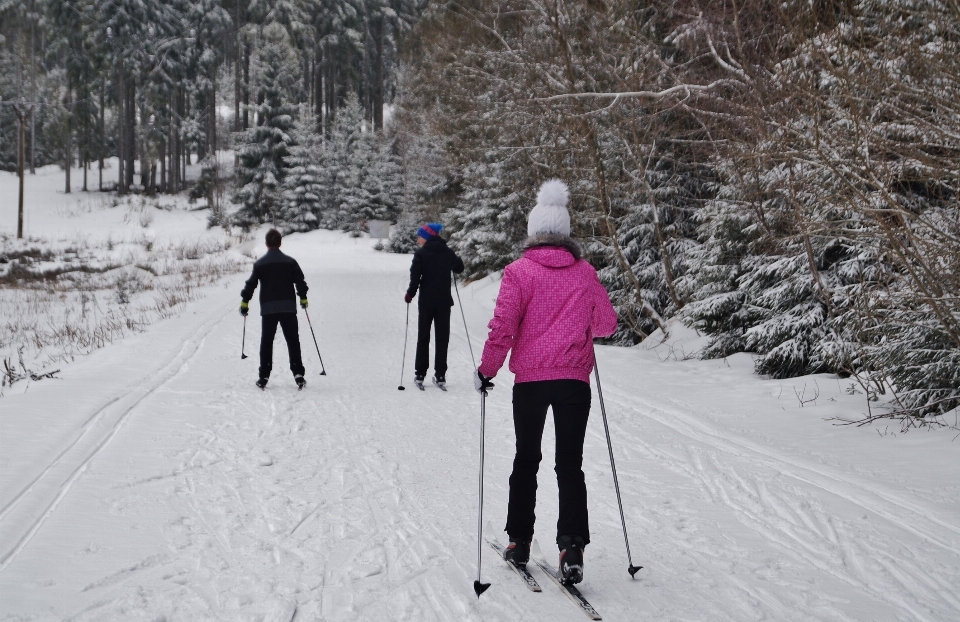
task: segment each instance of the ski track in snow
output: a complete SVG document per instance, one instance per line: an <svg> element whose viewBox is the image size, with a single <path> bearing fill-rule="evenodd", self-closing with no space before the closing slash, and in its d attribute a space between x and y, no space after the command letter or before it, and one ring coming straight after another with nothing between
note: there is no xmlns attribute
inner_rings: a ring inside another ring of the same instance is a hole
<svg viewBox="0 0 960 622"><path fill-rule="evenodd" d="M659 450L623 428L615 436L642 450L659 463L694 480L714 504L725 506L735 513L739 521L789 557L843 583L850 590L865 591L878 600L908 613L909 619L926 620L948 619L960 611L960 599L953 588L960 579L955 563L933 564L938 548L956 556L957 529L931 511L906 502L875 487L814 468L750 443L710 431L689 417L690 405L677 405L672 398L655 405L648 400L608 388L607 399L621 411L631 411L694 441L676 453ZM812 602L785 602L749 583L731 578L735 586L766 606L777 620L791 618L791 611L811 611ZM862 520L852 525L831 508L838 502L856 505ZM921 563L910 552L924 542L932 556ZM904 535L867 522L870 515L881 518ZM728 554L712 545L698 551L701 557L714 553L718 559ZM810 593L809 587L797 583L795 594Z"/></svg>
<svg viewBox="0 0 960 622"><path fill-rule="evenodd" d="M89 464L114 438L130 414L139 403L176 375L203 344L203 338L222 318L222 314L205 323L184 344L178 353L156 374L154 380L146 380L138 387L110 400L83 423L76 438L61 452L9 502L0 511L0 528L4 533L4 548L0 550L0 571L24 548ZM19 510L28 517L12 515ZM33 505L44 508L38 513ZM12 546L5 545L12 540Z"/></svg>
<svg viewBox="0 0 960 622"><path fill-rule="evenodd" d="M543 593L533 594L483 546L483 579L494 584L478 601L471 586L476 570L476 501L479 403L470 379L472 365L458 308L453 310L448 393L395 389L400 375L408 256L385 255L340 234L318 232L286 239L283 248L300 261L309 282L312 317L328 375L322 377L307 323L301 314L301 344L308 373L305 391L298 392L288 371L282 336L275 341L274 372L265 392L254 388L260 322L248 319L246 362L236 355L241 329L235 314L236 278L219 300L203 301L179 351L133 389L106 384L98 408L79 420L71 441L23 480L0 511L0 620L449 620L585 620L538 570ZM657 389L657 377L638 384L630 367L610 364L636 353L600 349L604 388L634 562L646 567L630 580L596 396L584 454L593 533L582 591L606 620L919 620L933 622L960 619L960 525L899 490L739 435L701 417L700 404ZM487 402L486 520L498 526L503 522L512 449L509 373L504 372ZM547 423L538 497L538 538L549 543L557 504L552 469L552 426ZM460 291L477 355L496 290L483 283ZM414 321L404 380L411 381L416 328Z"/></svg>

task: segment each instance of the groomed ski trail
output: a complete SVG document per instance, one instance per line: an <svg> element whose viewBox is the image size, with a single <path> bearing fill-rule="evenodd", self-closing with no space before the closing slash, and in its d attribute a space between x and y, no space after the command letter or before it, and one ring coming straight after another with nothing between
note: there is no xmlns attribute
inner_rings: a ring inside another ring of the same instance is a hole
<svg viewBox="0 0 960 622"><path fill-rule="evenodd" d="M40 383L21 396L3 402L4 420L37 418L36 434L56 428L55 440L31 443L29 432L5 427L3 467L3 550L9 533L29 533L0 571L0 620L60 620L579 620L584 618L554 587L532 594L485 545L483 580L494 584L478 601L472 590L476 560L477 396L459 310L453 313L447 391L396 391L404 339L404 293L411 257L373 252L370 241L327 231L287 237L282 249L298 259L310 285L311 315L328 376L322 376L304 315L298 315L308 386L299 393L290 374L282 335L274 342L274 371L265 392L255 389L260 308L253 302L247 328L247 361L239 360L242 320L236 312L241 276L191 306L188 314L75 363L64 376L104 379L100 387L67 380L61 385ZM590 497L592 542L586 551L583 593L607 620L954 620L960 618L958 535L948 490L932 486L922 495L910 471L894 482L878 460L855 467L833 458L840 450L803 445L818 433L839 447L856 435L798 409L783 415L764 382L721 362L666 362L634 349L599 348L605 395L634 561L646 567L630 580L596 396L586 443L584 465ZM504 370L487 401L486 516L498 530L503 523L513 446L510 374ZM556 486L552 471L552 423L547 421L537 507L539 539L549 562L555 563ZM496 295L496 281L488 279L460 291L477 354ZM782 437L742 414L773 404L786 420ZM102 408L123 413L121 424L97 427L99 446L83 424ZM163 351L152 372L131 373L135 352ZM70 441L86 434L96 452L71 450ZM862 447L897 453L882 440ZM930 439L931 456L950 456ZM413 348L408 348L407 373L412 383ZM52 414L58 401L72 418ZM21 512L36 499L42 512Z"/></svg>

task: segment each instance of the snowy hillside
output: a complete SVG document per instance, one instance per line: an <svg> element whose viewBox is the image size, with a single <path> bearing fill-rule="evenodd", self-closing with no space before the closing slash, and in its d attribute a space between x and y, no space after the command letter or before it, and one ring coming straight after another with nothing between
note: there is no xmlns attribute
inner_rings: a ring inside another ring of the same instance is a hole
<svg viewBox="0 0 960 622"><path fill-rule="evenodd" d="M324 230L285 237L282 249L299 260L311 289L309 310L327 373L323 376L302 311L300 331L309 385L297 393L279 340L274 377L264 393L254 387L260 331L255 300L246 328L246 361L240 357L243 322L236 310L247 264L201 291L177 313L60 365L61 373L0 397L0 620L585 620L538 570L543 593L530 593L488 547L483 548L483 577L494 584L479 600L475 597L479 399L472 386L470 357L458 308L454 309L447 393L411 390L413 349L408 347L404 393L399 391L409 256L375 252L372 240ZM606 620L724 620L948 621L960 619L960 442L950 430L900 432L899 426L836 426L835 418L859 418L867 411L864 396L832 374L773 381L755 376L749 354L705 362L688 357L702 345L697 335L675 324L669 342L634 348L598 347L598 359L633 557L644 569L630 579L596 392L584 455L593 533L582 591ZM487 403L485 516L498 530L505 516L513 438L509 372L503 371ZM122 218L126 206L99 209L73 220L54 191L31 205L28 236L56 241L80 223L97 222L101 237L123 238L133 225ZM159 239L222 237L195 211L152 209L148 230ZM486 278L460 290L474 351L479 352L498 289L496 278ZM552 426L548 424L540 476L538 539L550 558L557 503L552 468ZM9 233L11 176L3 174L1 224ZM262 252L260 233L242 248ZM91 199L75 194L74 210Z"/></svg>

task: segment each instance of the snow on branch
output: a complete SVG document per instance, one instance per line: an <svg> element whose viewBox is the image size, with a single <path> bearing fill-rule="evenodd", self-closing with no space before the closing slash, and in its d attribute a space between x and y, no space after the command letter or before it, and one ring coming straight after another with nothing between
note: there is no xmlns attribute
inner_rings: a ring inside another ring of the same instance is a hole
<svg viewBox="0 0 960 622"><path fill-rule="evenodd" d="M688 98L692 92L701 92L708 91L722 84L732 82L728 79L721 79L706 85L686 84L677 85L660 91L607 92L603 93L588 92L582 93L569 93L533 99L533 101L548 102L568 99L591 98L599 99L610 98L638 98L663 99L676 93L685 93Z"/></svg>

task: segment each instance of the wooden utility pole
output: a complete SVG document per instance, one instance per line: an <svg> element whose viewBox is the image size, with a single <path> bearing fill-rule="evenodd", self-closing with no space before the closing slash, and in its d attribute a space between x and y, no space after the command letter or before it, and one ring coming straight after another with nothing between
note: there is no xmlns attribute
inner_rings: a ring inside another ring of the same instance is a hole
<svg viewBox="0 0 960 622"><path fill-rule="evenodd" d="M24 198L24 181L25 157L26 125L28 118L32 118L33 112L37 104L34 102L22 102L19 104L12 102L4 102L0 101L1 104L11 105L19 120L18 176L19 180L18 215L17 236L18 240L23 238L23 230L24 212L23 208Z"/></svg>

